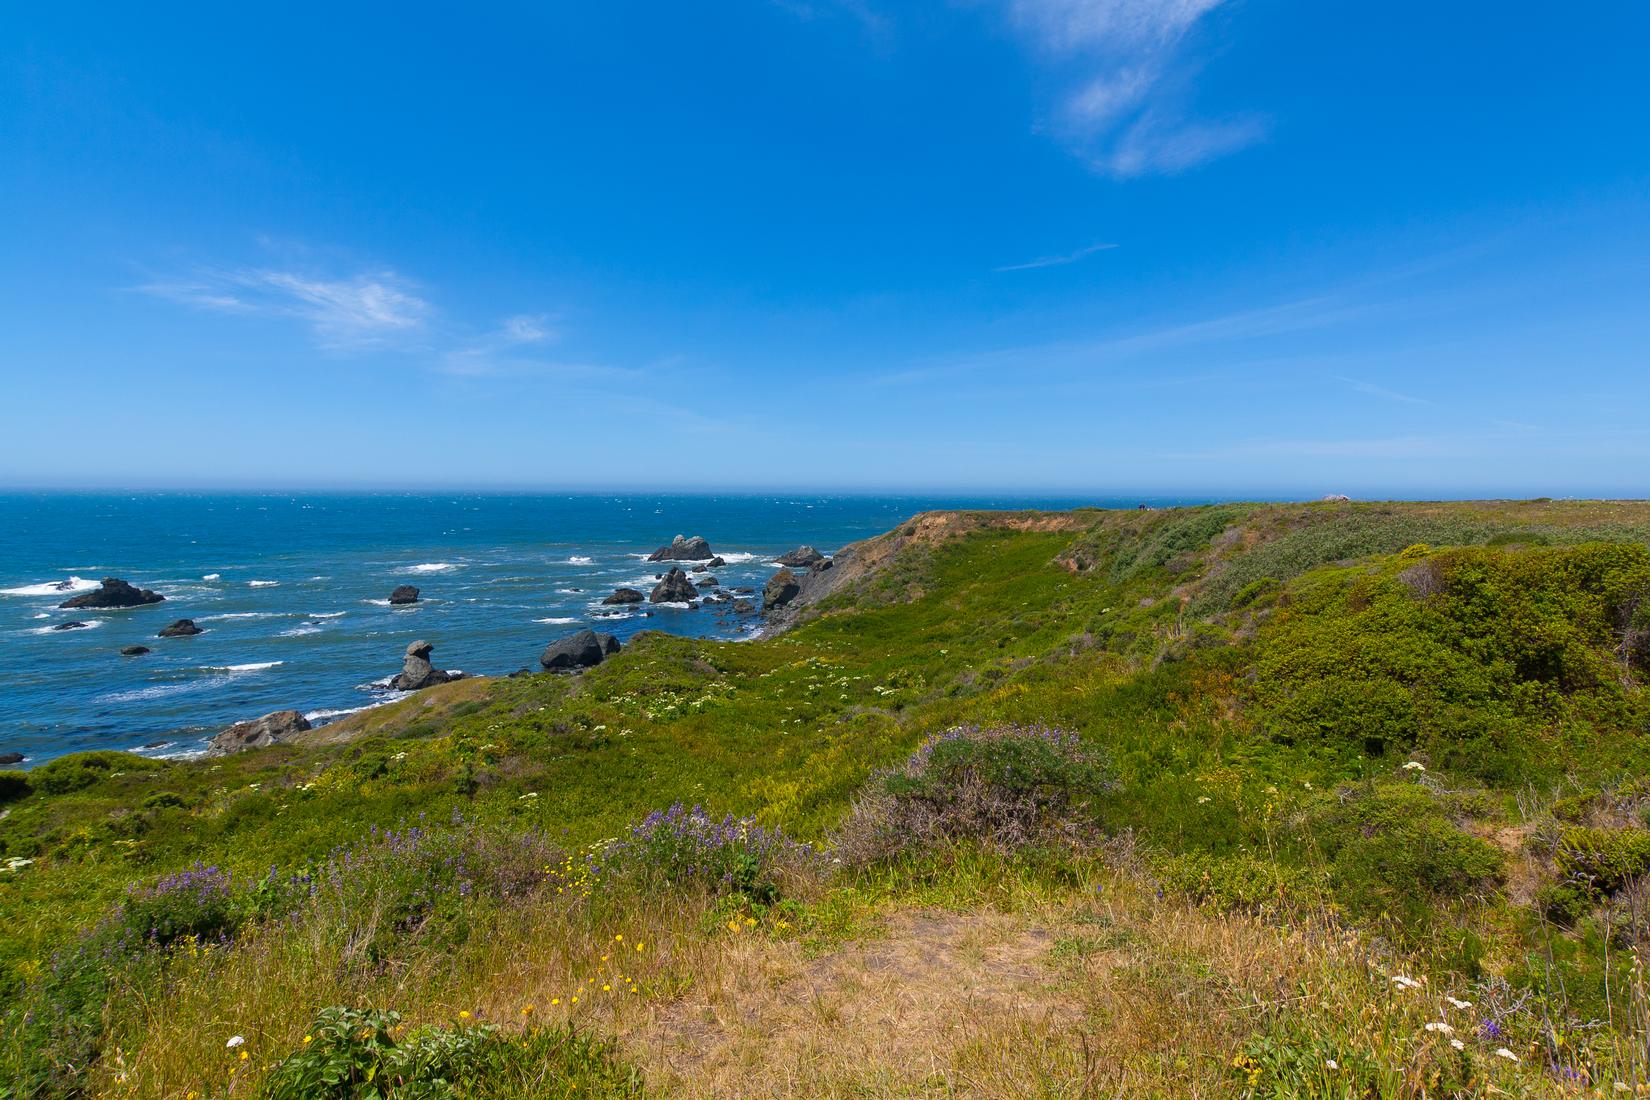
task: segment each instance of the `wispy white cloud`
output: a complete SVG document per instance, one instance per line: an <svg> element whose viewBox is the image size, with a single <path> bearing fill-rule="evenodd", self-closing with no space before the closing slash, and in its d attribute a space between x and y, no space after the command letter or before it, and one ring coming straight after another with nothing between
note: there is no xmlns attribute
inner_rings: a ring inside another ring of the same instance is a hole
<svg viewBox="0 0 1650 1100"><path fill-rule="evenodd" d="M368 272L342 278L285 270L244 268L240 269L199 269L186 278L153 282L137 287L140 291L197 308L221 312L294 318L307 324L319 345L331 350L354 350L376 346L422 329L433 310L415 291L409 281L390 271Z"/></svg>
<svg viewBox="0 0 1650 1100"><path fill-rule="evenodd" d="M1021 263L1001 266L993 269L997 272L1010 272L1066 265L1077 262L1096 253L1116 248L1114 243L1097 243L1069 253L1048 256Z"/></svg>
<svg viewBox="0 0 1650 1100"><path fill-rule="evenodd" d="M1265 122L1251 114L1216 120L1188 118L1181 103L1194 66L1188 58L1187 41L1200 23L1226 0L1006 0L1010 22L1034 48L1062 71L1069 87L1050 128L1097 170L1119 178L1180 172L1254 144L1265 137Z"/></svg>
<svg viewBox="0 0 1650 1100"><path fill-rule="evenodd" d="M1336 376L1336 380L1348 385L1357 392L1395 402L1414 405L1429 406L1435 403L1432 401L1350 377Z"/></svg>

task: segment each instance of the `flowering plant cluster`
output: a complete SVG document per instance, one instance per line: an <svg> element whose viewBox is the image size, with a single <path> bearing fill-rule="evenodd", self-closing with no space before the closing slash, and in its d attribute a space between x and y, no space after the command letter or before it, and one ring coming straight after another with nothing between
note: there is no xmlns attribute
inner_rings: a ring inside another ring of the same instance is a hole
<svg viewBox="0 0 1650 1100"><path fill-rule="evenodd" d="M749 818L713 817L698 805L688 808L677 802L664 811L655 811L634 828L628 837L607 849L604 862L617 872L634 874L667 885L695 884L717 892L741 894L766 905L782 894L781 881L788 873L804 872L817 866L821 858L813 846L789 840L780 830L766 830Z"/></svg>

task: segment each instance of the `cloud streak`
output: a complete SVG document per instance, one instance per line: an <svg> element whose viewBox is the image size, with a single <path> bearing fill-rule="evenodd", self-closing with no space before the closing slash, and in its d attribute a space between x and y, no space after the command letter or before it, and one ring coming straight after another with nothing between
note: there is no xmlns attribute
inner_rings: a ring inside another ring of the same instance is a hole
<svg viewBox="0 0 1650 1100"><path fill-rule="evenodd" d="M1226 0L1006 0L1009 22L1030 45L1062 73L1068 86L1051 129L1098 172L1118 178L1179 173L1251 145L1266 137L1265 122L1252 114L1212 120L1189 117L1181 105L1195 65L1188 57L1188 40L1201 22Z"/></svg>
<svg viewBox="0 0 1650 1100"><path fill-rule="evenodd" d="M1066 254L1046 256L1023 263L1000 266L993 270L998 273L1030 270L1072 264L1098 252L1110 250L1118 247L1112 243L1097 243Z"/></svg>
<svg viewBox="0 0 1650 1100"><path fill-rule="evenodd" d="M196 308L222 312L298 319L308 325L318 344L329 350L356 350L374 347L422 329L433 311L428 302L419 296L408 281L390 271L368 272L345 278L331 278L292 271L247 268L230 270L204 269L186 279L150 283L136 288L142 292Z"/></svg>

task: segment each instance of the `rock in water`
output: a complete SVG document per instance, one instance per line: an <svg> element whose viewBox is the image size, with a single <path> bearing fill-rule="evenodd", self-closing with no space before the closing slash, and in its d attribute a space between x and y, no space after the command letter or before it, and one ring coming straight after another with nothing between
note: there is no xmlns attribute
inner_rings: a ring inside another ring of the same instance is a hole
<svg viewBox="0 0 1650 1100"><path fill-rule="evenodd" d="M713 553L707 540L700 536L686 537L678 534L668 546L661 547L650 555L647 560L652 562L667 561L698 561L713 558Z"/></svg>
<svg viewBox="0 0 1650 1100"><path fill-rule="evenodd" d="M185 618L176 621L158 632L158 637L165 638L192 636L203 633L202 629L198 627L192 619Z"/></svg>
<svg viewBox="0 0 1650 1100"><path fill-rule="evenodd" d="M434 645L422 639L409 644L406 650L402 672L391 680L390 687L398 691L414 691L462 678L462 675L434 668L429 660Z"/></svg>
<svg viewBox="0 0 1650 1100"><path fill-rule="evenodd" d="M767 611L784 606L796 597L800 590L800 585L795 575L788 569L781 569L772 576L764 587L763 598L763 610Z"/></svg>
<svg viewBox="0 0 1650 1100"><path fill-rule="evenodd" d="M698 588L715 587L719 587L719 582L717 578L713 576L708 576L695 582Z"/></svg>
<svg viewBox="0 0 1650 1100"><path fill-rule="evenodd" d="M690 602L699 595L698 590L679 567L673 567L653 590L649 598L653 603L676 602Z"/></svg>
<svg viewBox="0 0 1650 1100"><path fill-rule="evenodd" d="M605 605L622 605L640 603L645 601L646 597L641 591L628 587L621 587L600 602Z"/></svg>
<svg viewBox="0 0 1650 1100"><path fill-rule="evenodd" d="M56 625L51 628L54 631L67 631L88 628L88 624L81 621L67 621Z"/></svg>
<svg viewBox="0 0 1650 1100"><path fill-rule="evenodd" d="M540 658L540 664L544 669L552 671L565 671L590 667L599 664L607 655L618 651L618 642L612 635L599 635L588 628L553 642L547 646Z"/></svg>
<svg viewBox="0 0 1650 1100"><path fill-rule="evenodd" d="M0 753L0 766L7 766L23 762L26 758L22 753L15 752Z"/></svg>
<svg viewBox="0 0 1650 1100"><path fill-rule="evenodd" d="M266 715L254 720L238 723L229 727L212 738L207 749L207 756L223 756L254 748L261 748L290 740L299 733L312 729L310 722L297 710L283 710Z"/></svg>
<svg viewBox="0 0 1650 1100"><path fill-rule="evenodd" d="M792 568L806 568L814 566L825 560L825 556L811 546L804 545L776 559L779 565Z"/></svg>
<svg viewBox="0 0 1650 1100"><path fill-rule="evenodd" d="M420 597L420 588L410 585L400 585L394 589L389 598L389 604L394 605L403 605L417 603Z"/></svg>
<svg viewBox="0 0 1650 1100"><path fill-rule="evenodd" d="M706 564L708 568L720 568L726 565L725 559L718 555L710 559Z"/></svg>
<svg viewBox="0 0 1650 1100"><path fill-rule="evenodd" d="M732 609L735 613L743 615L754 613L756 609L755 605L749 599L739 598L733 601L732 605Z"/></svg>
<svg viewBox="0 0 1650 1100"><path fill-rule="evenodd" d="M64 609L84 608L127 608L162 602L165 597L151 590L136 588L120 578L104 578L99 588L73 597L58 605Z"/></svg>
<svg viewBox="0 0 1650 1100"><path fill-rule="evenodd" d="M145 655L151 652L149 647L142 645L130 645L123 647L120 651L120 655L129 657Z"/></svg>

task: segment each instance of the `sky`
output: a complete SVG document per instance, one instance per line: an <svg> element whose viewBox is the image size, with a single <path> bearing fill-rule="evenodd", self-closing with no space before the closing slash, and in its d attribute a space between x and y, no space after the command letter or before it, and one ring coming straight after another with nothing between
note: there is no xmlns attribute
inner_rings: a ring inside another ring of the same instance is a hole
<svg viewBox="0 0 1650 1100"><path fill-rule="evenodd" d="M728 0L718 3L294 3L279 5L21 4L0 13L0 486L73 487L994 490L1272 497L1650 494L1650 6L1636 0L1561 6L1523 2L1296 4L1247 0Z"/></svg>

